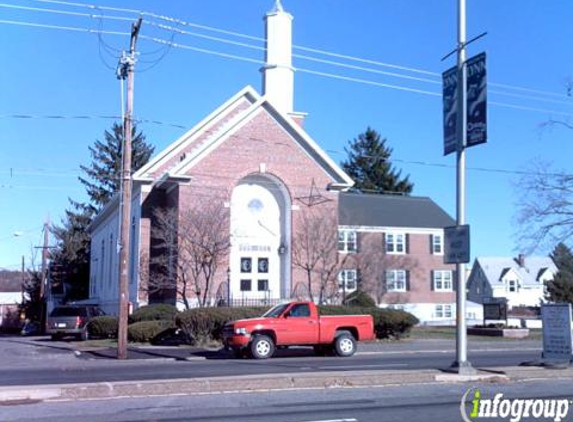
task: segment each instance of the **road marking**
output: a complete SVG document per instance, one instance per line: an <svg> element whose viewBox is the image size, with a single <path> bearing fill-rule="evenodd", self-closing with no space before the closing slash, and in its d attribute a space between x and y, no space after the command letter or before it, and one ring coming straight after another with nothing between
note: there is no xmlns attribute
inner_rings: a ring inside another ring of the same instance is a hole
<svg viewBox="0 0 573 422"><path fill-rule="evenodd" d="M324 420L306 421L300 421L303 422L358 422L358 420L354 418L350 418L348 419L344 419Z"/></svg>
<svg viewBox="0 0 573 422"><path fill-rule="evenodd" d="M353 365L341 366L343 365L337 366L318 366L314 368L318 369L362 369L383 368L404 367L411 366L408 364L401 364L398 363L394 364L383 364L361 365Z"/></svg>

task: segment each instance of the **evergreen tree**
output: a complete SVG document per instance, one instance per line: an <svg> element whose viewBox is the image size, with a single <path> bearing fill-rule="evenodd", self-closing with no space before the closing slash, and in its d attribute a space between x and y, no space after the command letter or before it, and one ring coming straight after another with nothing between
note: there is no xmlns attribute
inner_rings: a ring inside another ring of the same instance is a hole
<svg viewBox="0 0 573 422"><path fill-rule="evenodd" d="M120 124L114 123L110 131L106 130L104 134L104 141L96 140L93 146L89 147L90 155L92 160L90 164L79 166L85 175L79 178L80 182L84 185L89 198L88 202L83 203L70 199L71 208L66 210L66 214L60 226L53 226L51 230L57 240L57 249L51 253L51 262L53 267L57 268L62 282L68 285L69 290L68 299L79 299L86 298L89 294L89 268L90 240L87 228L95 216L113 197L119 191L121 180L122 151L123 141L123 129ZM132 134L132 170L136 171L148 162L155 148L147 143L144 135L133 127Z"/></svg>
<svg viewBox="0 0 573 422"><path fill-rule="evenodd" d="M81 170L85 173L86 177L79 177L80 182L85 186L90 201L87 205L94 214L103 208L119 190L121 182L122 151L123 139L123 127L115 122L111 130L104 133L104 141L96 140L94 146L89 147L92 162L87 166L80 166ZM148 162L154 150L146 141L145 137L141 132L137 133L133 126L132 135L132 170L136 171Z"/></svg>
<svg viewBox="0 0 573 422"><path fill-rule="evenodd" d="M368 127L366 131L353 140L349 142L349 147L344 149L348 156L347 160L342 163L342 166L345 171L355 182L355 188L361 191L375 191L381 193L403 193L408 194L412 192L414 185L409 180L409 176L402 178L400 170L394 169L390 161L390 157L392 153L392 149L386 145L386 138L382 139L380 135L374 130Z"/></svg>
<svg viewBox="0 0 573 422"><path fill-rule="evenodd" d="M569 248L563 243L559 243L555 248L551 255L550 255L557 267L558 271L553 280L547 283L547 299L553 302L566 302L573 303L573 254Z"/></svg>

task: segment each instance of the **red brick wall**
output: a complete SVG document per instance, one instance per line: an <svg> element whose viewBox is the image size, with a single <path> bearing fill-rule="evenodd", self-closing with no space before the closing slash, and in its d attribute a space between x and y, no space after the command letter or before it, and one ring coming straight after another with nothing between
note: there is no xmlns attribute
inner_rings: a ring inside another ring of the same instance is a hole
<svg viewBox="0 0 573 422"><path fill-rule="evenodd" d="M438 292L433 290L432 270L450 270L454 279L455 265L443 264L443 255L435 255L431 253L431 234L421 234L409 233L407 237L407 254L389 254L384 251L384 233L358 232L359 251L355 254L350 254L344 268L355 268L359 270L366 290L383 303L445 303L455 301L455 292ZM402 270L409 270L408 291L404 292L385 292L380 284L384 277L385 270ZM406 229L399 232L407 233Z"/></svg>
<svg viewBox="0 0 573 422"><path fill-rule="evenodd" d="M180 213L186 208L215 195L225 202L230 202L233 188L246 176L260 173L261 164L265 164L265 172L283 183L290 197L292 206L304 208L310 194L313 181L316 187L312 193L328 199L325 204L313 206L313 210L323 210L335 213L338 207L338 193L326 191L326 186L334 181L266 111L262 111L195 165L188 173L192 178L191 182L182 184L166 195L161 191L153 191L144 201L140 250L143 256L152 254L150 235L152 220L152 208L159 206L179 207ZM219 267L215 283L211 289L211 296L215 295L220 283L226 282L228 262L224 262ZM300 270L293 268L291 274L291 287L298 282L305 282L306 276ZM296 232L299 226L297 215L302 211L292 210L291 232ZM148 263L143 262L142 277L148 272ZM292 249L286 252L292 255Z"/></svg>

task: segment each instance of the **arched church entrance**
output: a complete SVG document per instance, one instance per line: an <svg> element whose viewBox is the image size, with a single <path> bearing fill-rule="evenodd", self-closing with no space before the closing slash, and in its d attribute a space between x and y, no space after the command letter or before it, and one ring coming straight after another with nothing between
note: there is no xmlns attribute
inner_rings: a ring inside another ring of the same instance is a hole
<svg viewBox="0 0 573 422"><path fill-rule="evenodd" d="M255 174L242 178L233 190L231 197L231 218L230 227L231 239L229 291L232 300L249 299L255 302L261 300L270 300L290 297L290 261L291 203L289 194L284 185L272 175Z"/></svg>

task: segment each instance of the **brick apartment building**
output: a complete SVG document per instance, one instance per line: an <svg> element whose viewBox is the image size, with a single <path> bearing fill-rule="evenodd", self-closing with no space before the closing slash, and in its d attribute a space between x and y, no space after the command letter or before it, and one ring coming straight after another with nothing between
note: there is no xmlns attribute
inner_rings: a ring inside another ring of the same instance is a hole
<svg viewBox="0 0 573 422"><path fill-rule="evenodd" d="M307 214L322 216L322 223L334 216L332 229L339 249L336 253L343 266L339 276L340 286L329 298L340 299L340 295L355 289L357 281L384 306L402 307L425 319L451 319L455 313L452 267L442 264L443 227L454 224L452 219L428 198L362 195L347 193L354 183L303 129L305 114L293 112L294 70L291 63L291 17L277 1L274 9L265 16L267 40L266 64L263 68L263 96L249 86L241 90L134 174L129 274L131 302L138 306L154 300L176 300L173 296L154 296L143 288L153 281L153 263L158 254L167 254L166 249L158 247L154 232L158 224L157 208L174 210L179 230L183 228L183 217L188 210L219 206L227 218L226 235L230 242L228 254L219 266L210 290L210 303L219 299L284 299L309 293L305 272L293 262L297 257L295 242L308 223ZM90 298L97 301L110 313L117 311L118 283L118 202L116 197L96 218L91 227L91 248ZM311 286L314 298L318 287Z"/></svg>

